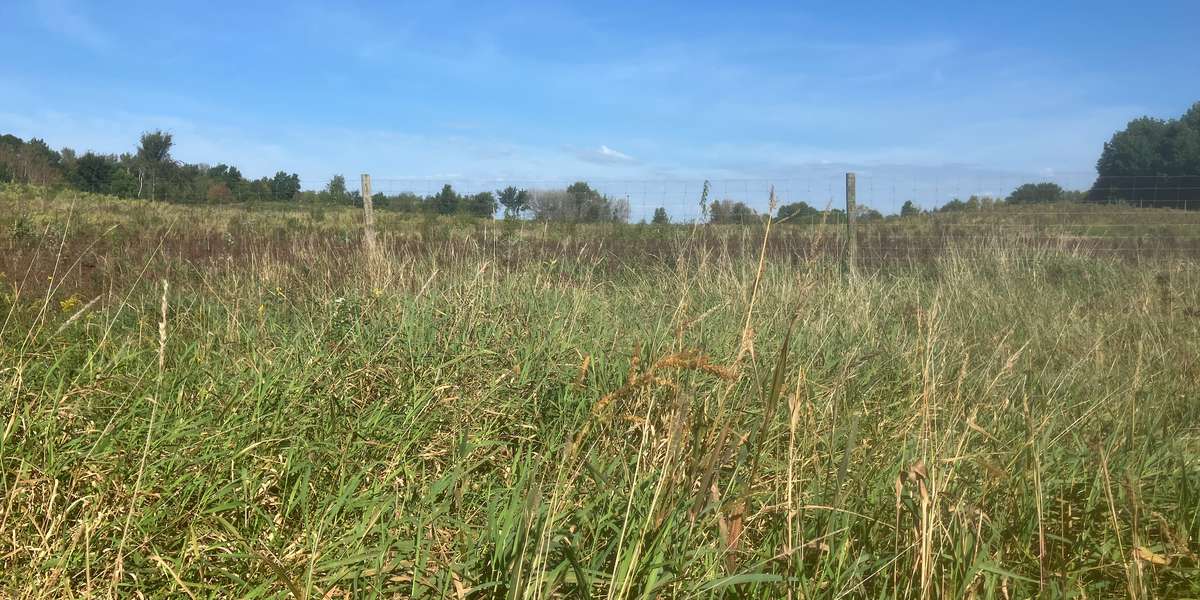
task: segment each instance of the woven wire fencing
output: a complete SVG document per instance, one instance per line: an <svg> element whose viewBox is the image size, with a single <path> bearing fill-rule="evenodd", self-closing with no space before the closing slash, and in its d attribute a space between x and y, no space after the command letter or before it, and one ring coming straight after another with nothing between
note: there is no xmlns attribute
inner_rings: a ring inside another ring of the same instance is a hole
<svg viewBox="0 0 1200 600"><path fill-rule="evenodd" d="M379 216L381 232L413 242L413 223L438 218L493 224L497 228L540 231L544 242L548 231L567 228L576 241L606 241L613 252L665 254L663 240L686 235L701 245L730 249L730 240L742 239L770 218L774 229L769 251L786 257L809 259L818 256L843 257L848 243L846 174L830 172L817 175L764 179L475 179L448 177L371 178L372 205ZM855 243L860 262L921 261L947 254L997 250L1028 254L1030 250L1132 259L1200 258L1200 177L1137 176L1101 178L1085 173L1049 175L1043 177L964 175L903 175L860 172L856 174ZM313 196L361 205L358 177L351 180L315 182Z"/></svg>

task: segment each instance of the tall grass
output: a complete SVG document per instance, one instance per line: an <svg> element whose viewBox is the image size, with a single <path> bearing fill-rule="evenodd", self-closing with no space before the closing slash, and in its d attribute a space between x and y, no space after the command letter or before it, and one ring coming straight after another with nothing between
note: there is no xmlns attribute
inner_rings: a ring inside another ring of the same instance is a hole
<svg viewBox="0 0 1200 600"><path fill-rule="evenodd" d="M594 251L558 238L528 251L539 235L532 226L506 242L502 228L440 239L424 252L384 242L382 260L369 263L357 252L352 219L329 215L301 236L296 213L279 212L237 233L243 251L215 250L200 259L169 250L178 239L201 235L205 217L184 207L136 232L126 205L82 206L48 200L23 204L33 233L6 242L26 256L21 272L5 272L0 355L2 502L0 506L0 595L15 597L557 597L966 598L1200 596L1200 268L1193 260L1122 261L1065 245L948 245L922 260L898 261L845 278L831 256L786 261L764 244L762 228L711 246L682 228L650 258ZM90 259L101 274L70 278Z"/></svg>

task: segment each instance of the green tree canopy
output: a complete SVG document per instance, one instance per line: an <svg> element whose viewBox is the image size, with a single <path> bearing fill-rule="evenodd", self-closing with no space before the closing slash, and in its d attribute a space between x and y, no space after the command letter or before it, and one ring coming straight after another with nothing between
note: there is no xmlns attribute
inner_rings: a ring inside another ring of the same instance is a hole
<svg viewBox="0 0 1200 600"><path fill-rule="evenodd" d="M291 200L300 192L301 188L299 175L294 173L290 174L279 170L269 182L269 190L271 198L278 200Z"/></svg>
<svg viewBox="0 0 1200 600"><path fill-rule="evenodd" d="M137 158L149 164L161 164L171 160L170 151L173 146L173 137L171 133L156 130L152 132L146 132L141 135L139 146L137 150Z"/></svg>
<svg viewBox="0 0 1200 600"><path fill-rule="evenodd" d="M1142 205L1200 207L1200 193L1196 192L1200 184L1200 102L1196 102L1178 119L1162 119L1143 117L1131 121L1123 130L1116 132L1104 146L1097 163L1098 176L1087 198L1093 201L1125 201Z"/></svg>
<svg viewBox="0 0 1200 600"><path fill-rule="evenodd" d="M566 190L569 201L569 209L575 213L574 220L584 222L607 220L604 214L607 208L607 203L599 192L591 188L588 183L581 181L571 184Z"/></svg>
<svg viewBox="0 0 1200 600"><path fill-rule="evenodd" d="M713 202L709 205L709 222L715 224L750 224L757 218L757 212L743 202L726 199Z"/></svg>
<svg viewBox="0 0 1200 600"><path fill-rule="evenodd" d="M798 202L786 204L779 207L776 218L777 222L788 222L797 223L819 217L820 211L805 202L802 201Z"/></svg>
<svg viewBox="0 0 1200 600"><path fill-rule="evenodd" d="M245 181L240 171L235 167L224 164L218 164L217 166L209 168L206 174L209 178L217 180L225 184L228 189L232 190L236 190L243 186Z"/></svg>
<svg viewBox="0 0 1200 600"><path fill-rule="evenodd" d="M1151 175L1166 174L1167 164L1164 143L1171 125L1166 121L1149 117L1143 117L1131 121L1125 129L1114 134L1110 140L1106 142L1097 164L1097 172L1101 177Z"/></svg>
<svg viewBox="0 0 1200 600"><path fill-rule="evenodd" d="M883 215L877 210L864 205L857 205L855 215L857 220L862 221L878 221L883 219Z"/></svg>
<svg viewBox="0 0 1200 600"><path fill-rule="evenodd" d="M334 175L323 190L324 200L334 202L346 202L349 198L349 194L347 189L345 177L340 175Z"/></svg>
<svg viewBox="0 0 1200 600"><path fill-rule="evenodd" d="M624 199L610 199L600 193L585 182L581 181L568 186L565 190L544 190L530 195L529 206L535 219L549 221L593 222L624 222L628 220L630 211L628 201Z"/></svg>
<svg viewBox="0 0 1200 600"><path fill-rule="evenodd" d="M1056 202L1064 200L1064 190L1057 184L1049 182L1041 183L1026 183L1017 188L1007 197L1006 202L1013 204L1036 204Z"/></svg>
<svg viewBox="0 0 1200 600"><path fill-rule="evenodd" d="M54 185L63 179L64 172L60 154L52 149L41 139L33 138L26 142L20 138L10 135L0 136L0 181L14 181L39 185Z"/></svg>
<svg viewBox="0 0 1200 600"><path fill-rule="evenodd" d="M75 160L75 167L72 173L71 180L72 185L78 189L86 192L103 193L109 192L115 172L117 168L109 158L89 152Z"/></svg>
<svg viewBox="0 0 1200 600"><path fill-rule="evenodd" d="M496 199L490 191L485 191L463 197L461 202L460 211L464 214L481 218L490 218L494 217L497 205Z"/></svg>
<svg viewBox="0 0 1200 600"><path fill-rule="evenodd" d="M670 219L665 207L657 207L654 212L651 223L657 225L665 225L670 223Z"/></svg>
<svg viewBox="0 0 1200 600"><path fill-rule="evenodd" d="M1200 175L1200 102L1196 102L1181 118L1167 120L1145 117L1134 119L1123 130L1116 132L1105 145L1096 165L1099 177L1118 177L1164 175L1169 176L1191 176Z"/></svg>
<svg viewBox="0 0 1200 600"><path fill-rule="evenodd" d="M157 184L166 175L168 170L174 164L169 152L173 146L173 137L171 133L156 130L152 132L146 132L141 135L136 155L136 159L139 166L139 197L141 197L144 188L143 184L147 175L149 176L150 186L149 194L151 199L155 199L158 191Z"/></svg>
<svg viewBox="0 0 1200 600"><path fill-rule="evenodd" d="M455 191L450 184L445 184L436 196L432 197L431 202L434 211L440 214L451 214L457 211L460 200L459 195Z"/></svg>
<svg viewBox="0 0 1200 600"><path fill-rule="evenodd" d="M517 218L523 212L529 208L529 193L525 190L519 190L511 185L501 190L496 190L496 196L500 205L504 207L506 217Z"/></svg>

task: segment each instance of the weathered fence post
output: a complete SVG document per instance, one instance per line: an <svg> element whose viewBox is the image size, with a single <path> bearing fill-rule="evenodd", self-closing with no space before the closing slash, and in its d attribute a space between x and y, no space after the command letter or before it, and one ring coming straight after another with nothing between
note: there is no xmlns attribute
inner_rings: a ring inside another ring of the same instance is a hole
<svg viewBox="0 0 1200 600"><path fill-rule="evenodd" d="M856 178L855 173L850 172L846 174L846 204L847 226L847 237L844 260L846 272L851 274L855 273L857 250L856 223Z"/></svg>
<svg viewBox="0 0 1200 600"><path fill-rule="evenodd" d="M375 236L373 212L373 204L371 188L370 174L361 174L361 194L363 203L364 215L364 243L367 251L373 253L375 249Z"/></svg>

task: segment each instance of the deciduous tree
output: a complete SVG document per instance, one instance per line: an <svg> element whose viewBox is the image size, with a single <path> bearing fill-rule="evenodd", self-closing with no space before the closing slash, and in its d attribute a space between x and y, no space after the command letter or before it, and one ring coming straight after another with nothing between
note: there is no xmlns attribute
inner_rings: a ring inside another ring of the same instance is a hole
<svg viewBox="0 0 1200 600"><path fill-rule="evenodd" d="M1014 190L1008 197L1006 201L1012 204L1035 204L1057 202L1063 200L1064 190L1057 184L1049 182L1031 183L1024 184Z"/></svg>
<svg viewBox="0 0 1200 600"><path fill-rule="evenodd" d="M136 157L139 167L138 177L139 181L138 194L139 199L143 194L145 179L149 176L150 184L150 190L149 195L152 200L156 198L156 187L159 180L173 162L170 153L173 143L172 133L157 130L152 132L146 132L141 135Z"/></svg>
<svg viewBox="0 0 1200 600"><path fill-rule="evenodd" d="M504 214L506 218L519 218L522 212L529 208L529 193L525 190L519 190L511 185L501 190L496 190L496 196L500 205L504 207Z"/></svg>
<svg viewBox="0 0 1200 600"><path fill-rule="evenodd" d="M651 223L657 225L665 225L670 223L670 219L666 210L664 207L657 207L654 212Z"/></svg>

